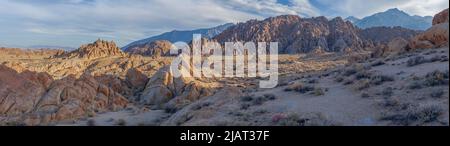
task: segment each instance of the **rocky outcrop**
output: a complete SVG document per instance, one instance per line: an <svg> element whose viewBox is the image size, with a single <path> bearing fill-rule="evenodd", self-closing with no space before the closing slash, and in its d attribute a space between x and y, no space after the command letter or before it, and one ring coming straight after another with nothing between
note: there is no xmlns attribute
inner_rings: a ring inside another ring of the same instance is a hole
<svg viewBox="0 0 450 146"><path fill-rule="evenodd" d="M384 45L384 44L378 46L374 48L372 55L372 57L385 57L391 55L397 55L406 51L408 46L408 41L400 37L398 37L391 40L388 44Z"/></svg>
<svg viewBox="0 0 450 146"><path fill-rule="evenodd" d="M449 21L449 9L446 9L442 11L434 16L433 21L432 25L433 24L434 25L442 23L448 23Z"/></svg>
<svg viewBox="0 0 450 146"><path fill-rule="evenodd" d="M411 39L415 36L419 34L424 31L413 30L401 27L395 26L397 27L373 27L365 29L360 31L361 36L363 39L372 41L375 44L387 44L392 40L397 38L401 38L406 40L410 40Z"/></svg>
<svg viewBox="0 0 450 146"><path fill-rule="evenodd" d="M107 41L98 39L98 40L93 43L85 45L83 45L78 49L69 53L59 56L57 57L70 58L82 58L93 59L105 57L118 56L123 56L125 55L117 46L113 41Z"/></svg>
<svg viewBox="0 0 450 146"><path fill-rule="evenodd" d="M162 40L151 42L146 44L133 46L126 49L125 52L127 52L131 54L137 54L145 56L153 56L157 57L162 56L169 56L170 54L170 50L172 43L168 41Z"/></svg>
<svg viewBox="0 0 450 146"><path fill-rule="evenodd" d="M448 13L448 9L447 9L437 14L433 20L433 26L423 33L418 35L412 39L412 40L409 45L411 49L421 49L438 48L446 46L449 46L448 42L449 38L449 30Z"/></svg>
<svg viewBox="0 0 450 146"><path fill-rule="evenodd" d="M71 76L58 80L53 80L47 73L38 73L27 71L18 73L14 70L0 64L0 94L0 116L5 117L13 117L10 119L20 121L26 125L45 125L57 121L77 118L91 116L98 112L116 110L126 107L128 103L127 99L107 86L99 83L95 78L89 75L84 75L79 78Z"/></svg>
<svg viewBox="0 0 450 146"><path fill-rule="evenodd" d="M356 51L364 49L366 46L365 41L358 36L358 29L353 26L351 22L345 21L339 17L329 20L325 17L307 18L301 18L295 15L284 15L281 16L269 18L262 21L252 20L231 27L214 38L221 43L228 42L244 41L249 42L249 41L256 42L279 42L279 52L292 54L295 53L307 53L318 47L330 52L340 52L346 50L351 50Z"/></svg>
<svg viewBox="0 0 450 146"><path fill-rule="evenodd" d="M170 106L173 108L180 108L184 106L205 96L212 95L218 86L214 83L203 82L194 78L189 78L185 77L175 78L169 70L169 67L164 67L157 72L148 82L143 92L140 97L139 102L146 104L152 105L156 105L160 107L166 106Z"/></svg>

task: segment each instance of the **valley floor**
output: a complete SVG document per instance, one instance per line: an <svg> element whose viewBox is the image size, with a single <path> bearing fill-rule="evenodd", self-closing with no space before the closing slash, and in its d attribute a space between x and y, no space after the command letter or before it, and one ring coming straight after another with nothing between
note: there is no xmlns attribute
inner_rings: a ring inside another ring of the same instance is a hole
<svg viewBox="0 0 450 146"><path fill-rule="evenodd" d="M271 125L286 126L336 125L343 126L420 125L448 125L449 121L448 94L448 72L449 68L448 59L448 48L419 51L391 57L376 59L372 59L350 65L339 64L324 70L301 73L287 71L280 79L280 83L278 87L271 89L260 89L256 87L246 87L247 91L240 87L224 87L211 96L204 97L174 112L170 112L163 110L152 110L152 107L134 106L125 110L99 114L94 117L71 121L63 121L56 125L98 125L105 126L120 125L137 126L164 125L168 126L187 125L232 126L240 125L253 126L267 126ZM290 67L303 63L301 59L290 56L283 60L291 63ZM414 62L419 57L429 61Z"/></svg>

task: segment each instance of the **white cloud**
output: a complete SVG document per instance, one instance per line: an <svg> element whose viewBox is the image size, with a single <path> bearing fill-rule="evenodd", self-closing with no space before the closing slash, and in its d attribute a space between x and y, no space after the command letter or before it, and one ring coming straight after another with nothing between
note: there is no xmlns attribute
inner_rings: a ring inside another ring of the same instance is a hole
<svg viewBox="0 0 450 146"><path fill-rule="evenodd" d="M45 0L0 0L0 31L0 42L18 44L31 42L48 43L44 45L52 45L76 47L82 43L91 41L99 37L116 40L121 46L132 41L175 29L182 30L210 27L230 22L240 22L252 19L260 19L285 14L296 14L306 17L324 15L339 15L343 16L352 15L362 17L394 7L397 7L411 14L426 15L432 15L448 6L448 0L342 0L338 1L332 0L285 0L290 4L281 4L274 0L132 0ZM327 13L329 9L336 13ZM315 3L323 5L318 8ZM26 39L34 41L21 41ZM57 37L58 41L53 40Z"/></svg>
<svg viewBox="0 0 450 146"><path fill-rule="evenodd" d="M58 35L62 37L70 35L84 36L88 39L107 36L107 38L116 39L123 45L126 42L157 34L175 29L193 29L197 28L210 27L230 22L239 22L246 21L250 19L262 19L267 17L285 14L297 14L305 16L313 15L317 14L306 0L292 0L295 5L289 6L279 4L274 0L135 0L131 1L127 0L63 0L59 1L45 0L36 1L34 0L2 0L0 3L0 19L11 19L6 24L0 24L3 27L9 27L17 29L14 33L19 36L21 30L24 36L30 33L37 35ZM69 44L73 46L80 44ZM36 39L44 39L44 37Z"/></svg>
<svg viewBox="0 0 450 146"><path fill-rule="evenodd" d="M432 16L437 13L446 8L448 8L449 3L448 0L341 0L338 2L334 0L315 0L319 3L325 5L329 9L334 10L332 11L338 12L338 15L347 16L356 16L361 18L375 13L384 11L391 8L398 8L412 15L427 16Z"/></svg>

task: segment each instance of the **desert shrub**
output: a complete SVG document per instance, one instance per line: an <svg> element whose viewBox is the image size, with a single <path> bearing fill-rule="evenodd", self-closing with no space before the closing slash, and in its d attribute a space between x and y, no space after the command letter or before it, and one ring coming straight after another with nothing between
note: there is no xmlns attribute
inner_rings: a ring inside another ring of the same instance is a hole
<svg viewBox="0 0 450 146"><path fill-rule="evenodd" d="M385 64L386 63L380 60L377 61L371 64L372 67L380 66Z"/></svg>
<svg viewBox="0 0 450 146"><path fill-rule="evenodd" d="M295 83L291 85L286 88L285 91L294 91L302 93L306 93L310 91L313 91L314 89L314 87L305 85L299 83Z"/></svg>
<svg viewBox="0 0 450 146"><path fill-rule="evenodd" d="M383 88L382 95L389 97L393 95L393 88L392 87L388 87L384 89Z"/></svg>
<svg viewBox="0 0 450 146"><path fill-rule="evenodd" d="M416 81L412 82L408 87L408 88L413 90L416 89L421 89L422 88L422 84L420 82Z"/></svg>
<svg viewBox="0 0 450 146"><path fill-rule="evenodd" d="M265 94L263 95L266 99L271 100L275 100L276 98L277 97L273 94L272 94L268 93L270 94Z"/></svg>
<svg viewBox="0 0 450 146"><path fill-rule="evenodd" d="M0 126L27 126L24 122L18 121L13 120L13 121L0 122Z"/></svg>
<svg viewBox="0 0 450 146"><path fill-rule="evenodd" d="M447 56L443 55L442 57L441 55L441 59L440 62L444 62L449 61L449 58Z"/></svg>
<svg viewBox="0 0 450 146"><path fill-rule="evenodd" d="M272 122L273 122L278 126L331 126L336 125L336 124L326 118L326 117L319 113L310 113L306 114L301 114L303 115L295 114L286 114L288 115L282 114L277 114L272 117Z"/></svg>
<svg viewBox="0 0 450 146"><path fill-rule="evenodd" d="M324 90L321 88L317 88L313 90L315 91L312 93L316 96L321 96L325 94Z"/></svg>
<svg viewBox="0 0 450 146"><path fill-rule="evenodd" d="M342 77L336 77L335 82L338 82L339 83L343 81L345 79Z"/></svg>
<svg viewBox="0 0 450 146"><path fill-rule="evenodd" d="M440 55L436 55L432 57L429 59L429 62L436 62L441 60L441 56Z"/></svg>
<svg viewBox="0 0 450 146"><path fill-rule="evenodd" d="M354 83L353 79L347 78L349 79L345 79L343 83L343 85L349 85Z"/></svg>
<svg viewBox="0 0 450 146"><path fill-rule="evenodd" d="M259 96L257 97L253 100L252 101L252 105L261 105L268 100L266 98L262 96Z"/></svg>
<svg viewBox="0 0 450 146"><path fill-rule="evenodd" d="M387 107L393 107L400 106L401 104L400 100L398 98L392 97L385 97L382 103L381 104L382 106Z"/></svg>
<svg viewBox="0 0 450 146"><path fill-rule="evenodd" d="M399 113L387 115L381 118L381 120L387 120L391 121L395 124L409 126L407 125L411 125L415 123L419 125L426 123L433 122L437 120L444 112L444 111L441 107L434 105L430 105L432 106L418 107L414 107L407 109L404 111Z"/></svg>
<svg viewBox="0 0 450 146"><path fill-rule="evenodd" d="M449 83L449 78L448 71L445 73L438 70L431 72L431 73L426 74L424 84L427 86L431 86L448 85Z"/></svg>
<svg viewBox="0 0 450 146"><path fill-rule="evenodd" d="M243 103L242 105L241 103L240 109L243 110L247 110L250 106L250 104L248 103Z"/></svg>
<svg viewBox="0 0 450 146"><path fill-rule="evenodd" d="M93 119L89 119L86 124L88 126L96 126L96 121Z"/></svg>
<svg viewBox="0 0 450 146"><path fill-rule="evenodd" d="M164 110L166 113L170 113L171 114L176 113L179 109L173 106L167 105L165 107L164 105Z"/></svg>
<svg viewBox="0 0 450 146"><path fill-rule="evenodd" d="M121 126L126 126L126 121L123 119L118 119L116 123L116 125Z"/></svg>
<svg viewBox="0 0 450 146"><path fill-rule="evenodd" d="M361 94L362 99L363 98L369 98L370 96L368 93L364 92Z"/></svg>
<svg viewBox="0 0 450 146"><path fill-rule="evenodd" d="M355 87L357 90L362 90L370 87L370 80L366 79L365 79L358 81Z"/></svg>
<svg viewBox="0 0 450 146"><path fill-rule="evenodd" d="M195 104L192 108L192 110L199 110L205 107L207 107L212 103L208 102L203 102L205 103L201 103Z"/></svg>
<svg viewBox="0 0 450 146"><path fill-rule="evenodd" d="M375 75L377 76L372 76L371 78L371 82L376 85L380 85L385 82L389 82L394 81L394 77L383 75Z"/></svg>
<svg viewBox="0 0 450 146"><path fill-rule="evenodd" d="M244 102L248 102L253 100L253 96L251 95L244 95L246 96L242 96L241 95L240 100Z"/></svg>
<svg viewBox="0 0 450 146"><path fill-rule="evenodd" d="M430 95L432 98L441 98L445 93L443 89L438 89L433 91L432 91Z"/></svg>
<svg viewBox="0 0 450 146"><path fill-rule="evenodd" d="M425 63L428 61L422 56L415 56L417 57L410 58L407 62L407 66L412 67L410 66L414 66Z"/></svg>
<svg viewBox="0 0 450 146"><path fill-rule="evenodd" d="M344 76L349 76L357 73L357 70L354 68L347 68L343 73Z"/></svg>
<svg viewBox="0 0 450 146"><path fill-rule="evenodd" d="M355 76L356 79L359 80L367 78L370 78L371 77L371 73L370 73L366 71L361 71L363 72L358 72Z"/></svg>
<svg viewBox="0 0 450 146"><path fill-rule="evenodd" d="M318 79L311 79L306 82L312 84L318 83Z"/></svg>

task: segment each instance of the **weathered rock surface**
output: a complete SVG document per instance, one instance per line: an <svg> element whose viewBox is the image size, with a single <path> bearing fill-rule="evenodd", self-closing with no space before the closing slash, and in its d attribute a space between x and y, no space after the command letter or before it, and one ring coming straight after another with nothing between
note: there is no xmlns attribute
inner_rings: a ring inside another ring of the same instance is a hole
<svg viewBox="0 0 450 146"><path fill-rule="evenodd" d="M434 16L433 21L433 25L439 24L442 23L448 23L449 21L449 9L446 9L442 11Z"/></svg>
<svg viewBox="0 0 450 146"><path fill-rule="evenodd" d="M359 50L363 49L367 46L358 34L358 29L353 26L351 22L345 21L339 17L329 20L325 17L307 18L301 18L295 15L284 15L281 16L269 18L262 21L252 20L231 27L214 38L215 39L222 43L227 42L245 41L246 42L250 41L255 42L279 42L279 52L292 54L295 53L304 53L309 52L319 47L330 52L340 52L346 50Z"/></svg>
<svg viewBox="0 0 450 146"><path fill-rule="evenodd" d="M12 117L12 121L15 118L27 125L35 125L48 124L55 121L91 116L97 112L122 109L126 107L128 103L127 99L121 95L105 85L101 84L90 75L84 75L79 78L71 76L58 80L53 80L47 73L38 73L27 71L20 73L3 65L0 65L0 95L0 113L2 117Z"/></svg>
<svg viewBox="0 0 450 146"><path fill-rule="evenodd" d="M138 45L127 48L125 51L131 54L137 54L145 56L153 56L157 57L162 56L169 56L170 54L170 50L172 43L168 41L162 40L157 40L159 41L150 42L142 45Z"/></svg>
<svg viewBox="0 0 450 146"><path fill-rule="evenodd" d="M433 20L433 26L427 30L423 33L418 35L414 38L412 40L409 45L412 49L421 49L438 48L446 46L448 46L449 34L448 10L448 9L447 9L437 14Z"/></svg>
<svg viewBox="0 0 450 146"><path fill-rule="evenodd" d="M216 83L208 83L189 77L190 78L185 77L175 78L169 70L169 67L164 67L157 72L148 82L145 89L140 97L140 102L146 104L162 106L168 103L175 108L179 108L199 99L205 96L213 95L215 89L218 87Z"/></svg>
<svg viewBox="0 0 450 146"><path fill-rule="evenodd" d="M386 45L378 45L373 51L373 57L385 57L391 55L397 55L406 51L407 51L408 43L410 43L406 40L402 38L398 37L399 38L395 38L392 40Z"/></svg>
<svg viewBox="0 0 450 146"><path fill-rule="evenodd" d="M83 45L78 49L67 54L58 57L71 58L82 58L93 59L105 57L118 56L124 56L125 54L117 46L113 41L107 41L98 39L98 40L93 43L85 45Z"/></svg>

